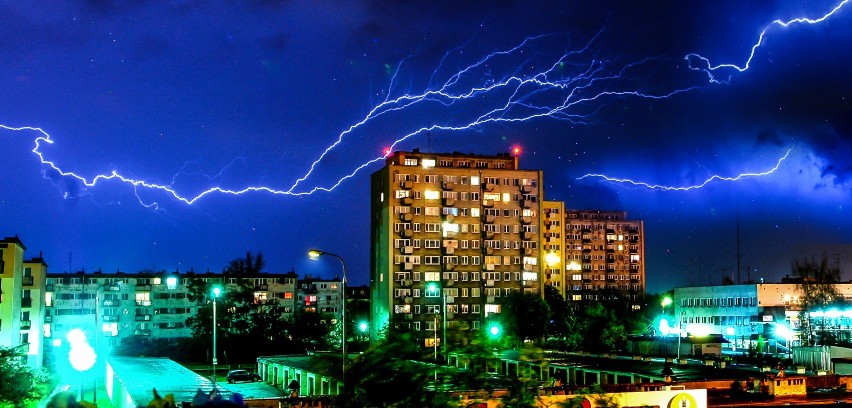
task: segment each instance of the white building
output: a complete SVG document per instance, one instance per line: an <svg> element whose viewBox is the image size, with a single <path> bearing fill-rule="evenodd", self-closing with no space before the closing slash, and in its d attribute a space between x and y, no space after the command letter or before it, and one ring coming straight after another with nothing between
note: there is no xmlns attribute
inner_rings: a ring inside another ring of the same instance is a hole
<svg viewBox="0 0 852 408"><path fill-rule="evenodd" d="M736 285L683 287L674 289L674 308L668 315L673 331L677 332L679 328L687 333L695 335L706 334L721 334L730 341L729 347L734 351L750 347L763 339L768 351L774 351L779 348L783 351L787 347L800 344L799 331L800 327L799 320L801 290L794 283L758 283ZM826 319L826 325L848 335L852 322L852 313L845 311L826 311L811 318ZM847 300L852 299L852 283L836 284L837 291Z"/></svg>

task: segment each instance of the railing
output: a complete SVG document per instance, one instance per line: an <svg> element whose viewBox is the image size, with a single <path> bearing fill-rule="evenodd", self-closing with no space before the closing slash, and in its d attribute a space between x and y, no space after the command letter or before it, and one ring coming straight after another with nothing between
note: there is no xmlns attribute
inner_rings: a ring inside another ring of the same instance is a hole
<svg viewBox="0 0 852 408"><path fill-rule="evenodd" d="M34 277L30 276L23 276L22 279L22 285L25 286L33 286L34 284Z"/></svg>
<svg viewBox="0 0 852 408"><path fill-rule="evenodd" d="M32 298L30 297L26 297L28 298L21 298L21 307L24 308L28 308L32 307Z"/></svg>

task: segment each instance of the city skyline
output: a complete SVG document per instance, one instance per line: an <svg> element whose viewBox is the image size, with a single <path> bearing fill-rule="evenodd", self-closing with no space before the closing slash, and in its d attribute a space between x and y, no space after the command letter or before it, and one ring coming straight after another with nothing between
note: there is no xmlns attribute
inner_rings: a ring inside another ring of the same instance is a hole
<svg viewBox="0 0 852 408"><path fill-rule="evenodd" d="M544 199L564 201L566 209L625 210L630 219L645 221L648 292L693 284L716 284L737 273L739 240L741 278L779 280L796 257L825 252L845 266L840 245L850 242L848 159L852 128L851 81L842 68L849 62L852 9L846 2L741 4L737 2L681 4L528 4L524 2L413 5L382 1L341 5L288 2L237 2L222 6L176 2L126 5L108 2L73 2L57 6L2 4L3 59L0 63L0 144L2 148L0 208L4 236L19 234L31 258L41 251L51 270L220 270L247 251L264 253L269 271L317 275L340 274L338 263L308 261L307 250L315 247L344 257L352 284L369 284L369 175L382 166L385 149L496 154L520 147L520 168L543 171ZM90 185L98 174L120 174L126 182L112 178ZM588 174L638 181L645 185L611 181Z"/></svg>

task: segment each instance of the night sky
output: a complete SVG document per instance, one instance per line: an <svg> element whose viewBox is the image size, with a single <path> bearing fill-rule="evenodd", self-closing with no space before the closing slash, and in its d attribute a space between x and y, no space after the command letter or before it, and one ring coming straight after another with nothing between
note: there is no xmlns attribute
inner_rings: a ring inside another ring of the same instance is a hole
<svg viewBox="0 0 852 408"><path fill-rule="evenodd" d="M521 167L544 170L545 198L565 201L568 208L627 210L630 217L645 220L648 289L651 293L689 284L716 284L737 272L737 221L739 217L742 280L764 277L772 282L789 273L793 258L826 252L834 262L852 263L844 244L852 242L852 69L852 5L846 4L819 23L770 24L774 19L821 18L839 5L839 1L530 2L526 1L405 2L241 1L0 2L0 124L10 128L41 127L54 143L39 143L46 164L32 151L40 132L0 128L0 236L20 235L31 257L42 251L51 271L222 270L229 260L254 250L264 252L268 271L332 276L340 270L336 260L309 261L305 253L312 246L344 257L353 284L369 283L369 174L379 169L384 149L493 154L521 146ZM656 189L582 176L591 173L674 187L698 186L711 177L763 172L767 175L709 182L701 188L674 190ZM63 172L72 172L90 183L97 174L111 174L168 188L191 205L162 190L105 178L93 186ZM235 191L260 186L276 191L250 191L239 195L214 191L191 201L212 186ZM701 70L721 64L745 65L711 71ZM843 270L843 280L852 279L851 268ZM764 29L763 42L748 58Z"/></svg>

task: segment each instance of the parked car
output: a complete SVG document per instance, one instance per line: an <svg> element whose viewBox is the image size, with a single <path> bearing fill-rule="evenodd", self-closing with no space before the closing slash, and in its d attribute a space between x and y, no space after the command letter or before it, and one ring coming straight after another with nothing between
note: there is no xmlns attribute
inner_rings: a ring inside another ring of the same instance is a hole
<svg viewBox="0 0 852 408"><path fill-rule="evenodd" d="M260 381L261 377L254 373L249 372L246 370L232 370L228 372L226 379L228 383L234 384L233 383L242 381L251 382Z"/></svg>

